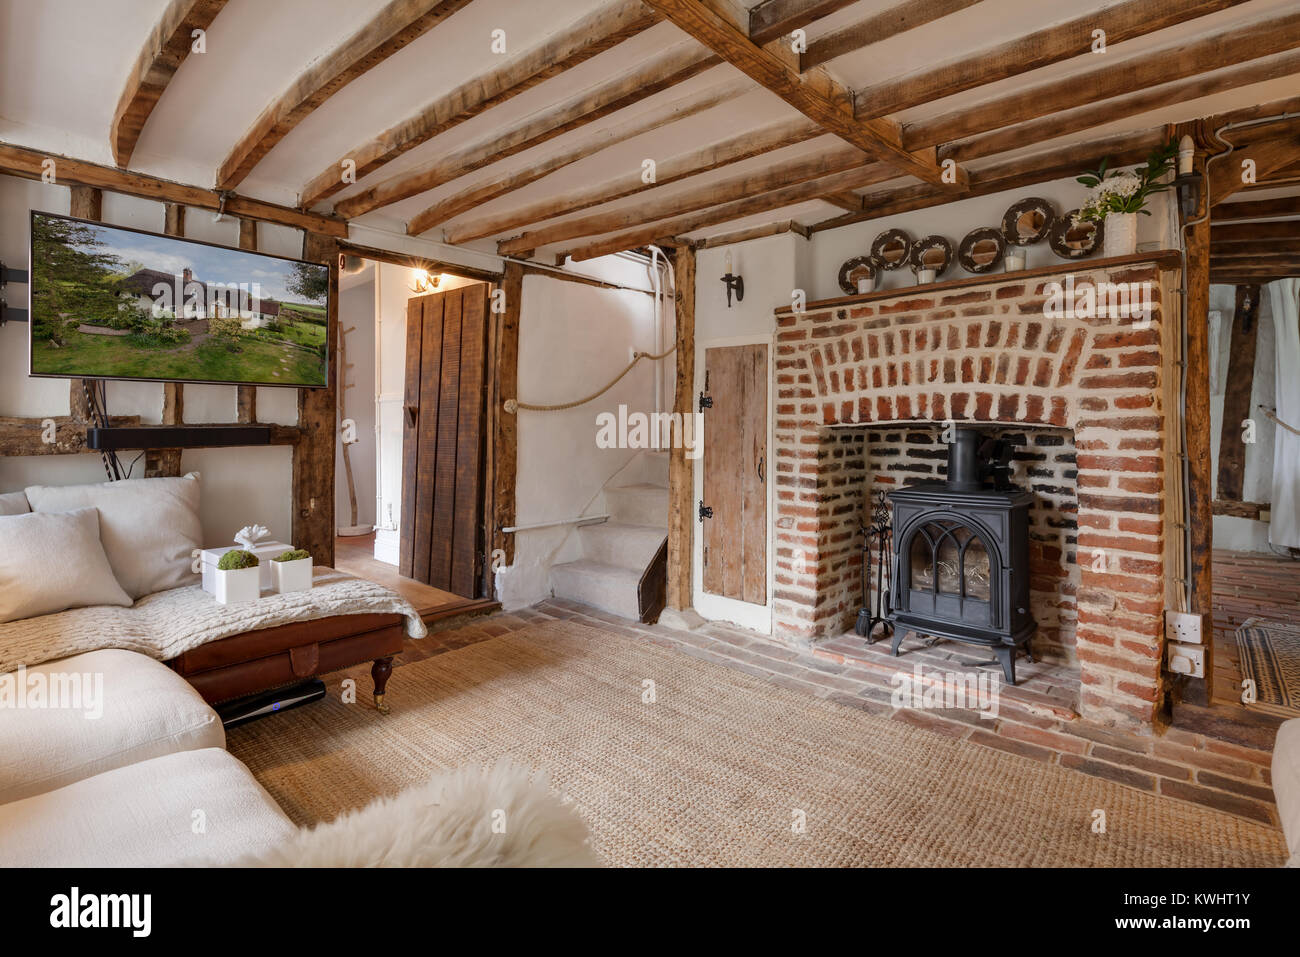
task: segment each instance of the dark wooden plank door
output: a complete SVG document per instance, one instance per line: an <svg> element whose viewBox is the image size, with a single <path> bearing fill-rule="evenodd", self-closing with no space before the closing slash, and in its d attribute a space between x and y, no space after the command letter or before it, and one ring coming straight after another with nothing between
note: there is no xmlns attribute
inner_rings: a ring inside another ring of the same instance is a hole
<svg viewBox="0 0 1300 957"><path fill-rule="evenodd" d="M487 320L487 284L478 283L408 300L403 462L403 485L399 569L403 575L470 599L479 595L483 566L483 526Z"/></svg>
<svg viewBox="0 0 1300 957"><path fill-rule="evenodd" d="M767 517L768 347L765 343L707 349L705 353L705 392L712 400L712 407L705 410L703 469L703 504L714 512L702 521L704 592L763 605L767 599Z"/></svg>

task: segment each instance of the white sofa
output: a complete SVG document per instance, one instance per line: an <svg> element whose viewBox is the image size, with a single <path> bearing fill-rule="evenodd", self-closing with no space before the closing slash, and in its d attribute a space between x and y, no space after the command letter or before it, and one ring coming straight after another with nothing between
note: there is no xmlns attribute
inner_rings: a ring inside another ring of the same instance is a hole
<svg viewBox="0 0 1300 957"><path fill-rule="evenodd" d="M1271 777L1276 803L1289 850L1292 855L1288 866L1300 867L1300 718L1285 721L1279 728L1273 752Z"/></svg>
<svg viewBox="0 0 1300 957"><path fill-rule="evenodd" d="M77 708L9 707L0 718L0 866L139 867L172 866L188 862L227 863L245 855L266 852L293 837L297 829L244 765L225 750L225 734L218 716L186 681L162 664L138 653L102 649L29 669L21 677L28 689L58 676L87 675L100 683L101 693L87 692Z"/></svg>

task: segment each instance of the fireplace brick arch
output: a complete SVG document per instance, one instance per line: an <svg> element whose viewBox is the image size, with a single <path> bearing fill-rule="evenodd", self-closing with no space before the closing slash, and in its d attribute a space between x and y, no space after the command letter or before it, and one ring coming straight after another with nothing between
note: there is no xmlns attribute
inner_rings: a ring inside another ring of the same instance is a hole
<svg viewBox="0 0 1300 957"><path fill-rule="evenodd" d="M1176 419L1173 337L1162 320L1161 266L1153 263L1108 270L1095 267L1030 279L1003 275L927 291L922 287L777 312L775 370L774 634L798 643L844 632L857 608L858 519L862 503L861 427L945 422L1071 429L1077 454L1079 584L1074 649L1081 675L1082 715L1104 723L1150 723L1160 692L1164 608L1174 593L1166 567L1171 514L1167 492L1176 480L1169 431ZM1111 288L1141 288L1150 296L1149 322L1086 308L1088 296ZM1052 294L1063 288L1085 307L1080 316L1064 312Z"/></svg>

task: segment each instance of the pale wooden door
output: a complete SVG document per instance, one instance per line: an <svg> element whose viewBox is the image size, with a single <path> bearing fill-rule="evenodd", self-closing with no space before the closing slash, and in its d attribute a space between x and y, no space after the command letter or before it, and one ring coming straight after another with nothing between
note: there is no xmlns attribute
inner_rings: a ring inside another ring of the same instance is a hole
<svg viewBox="0 0 1300 957"><path fill-rule="evenodd" d="M767 520L768 348L767 343L705 349L705 396L713 405L704 409L703 504L713 515L702 519L703 590L707 593L763 605L767 599Z"/></svg>

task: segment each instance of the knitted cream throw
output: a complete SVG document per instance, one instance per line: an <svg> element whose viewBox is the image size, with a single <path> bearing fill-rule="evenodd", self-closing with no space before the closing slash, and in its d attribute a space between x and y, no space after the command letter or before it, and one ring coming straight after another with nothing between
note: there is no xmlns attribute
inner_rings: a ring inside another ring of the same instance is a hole
<svg viewBox="0 0 1300 957"><path fill-rule="evenodd" d="M404 599L384 586L347 575L329 567L314 568L314 587L309 591L267 596L253 602L221 605L197 584L159 592L141 598L130 607L92 606L0 624L0 673L12 672L22 665L30 666L86 652L108 648L132 650L158 660L168 660L206 643L256 629L347 614L390 613L405 615L407 636L421 639L427 632L418 612Z"/></svg>

